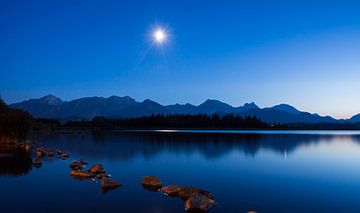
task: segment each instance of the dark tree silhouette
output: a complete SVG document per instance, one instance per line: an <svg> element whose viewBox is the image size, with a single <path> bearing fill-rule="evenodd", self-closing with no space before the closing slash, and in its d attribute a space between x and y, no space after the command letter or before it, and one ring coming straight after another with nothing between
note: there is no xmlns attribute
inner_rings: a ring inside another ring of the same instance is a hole
<svg viewBox="0 0 360 213"><path fill-rule="evenodd" d="M19 140L23 140L29 137L31 130L32 122L32 118L30 114L21 110L9 108L4 101L0 98L0 136L2 137L6 137Z"/></svg>
<svg viewBox="0 0 360 213"><path fill-rule="evenodd" d="M182 115L184 114L168 115L159 114L149 116L129 118L119 119L112 119L101 117L96 117L91 121L70 121L65 124L65 127L90 127L104 129L112 129L116 128L121 129L139 129L143 128L145 129L168 128L193 128L216 129L220 129L224 128L231 129L250 129L273 128L279 128L284 126L278 125L270 125L255 117L243 117L233 114L227 114L222 116L217 114L211 115L202 114L192 115Z"/></svg>

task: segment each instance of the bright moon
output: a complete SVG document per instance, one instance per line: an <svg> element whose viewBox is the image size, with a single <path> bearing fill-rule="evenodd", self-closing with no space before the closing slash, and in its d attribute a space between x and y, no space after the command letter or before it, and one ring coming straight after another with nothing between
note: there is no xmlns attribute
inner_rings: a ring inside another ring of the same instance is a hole
<svg viewBox="0 0 360 213"><path fill-rule="evenodd" d="M166 35L167 36L165 31L163 29L159 28L155 30L153 34L153 35L155 42L160 43L158 44L162 44L166 39Z"/></svg>

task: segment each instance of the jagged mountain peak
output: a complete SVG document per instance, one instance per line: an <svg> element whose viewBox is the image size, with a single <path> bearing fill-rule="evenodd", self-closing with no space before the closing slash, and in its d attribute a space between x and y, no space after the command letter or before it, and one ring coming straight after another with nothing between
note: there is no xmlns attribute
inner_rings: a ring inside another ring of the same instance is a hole
<svg viewBox="0 0 360 213"><path fill-rule="evenodd" d="M246 109L259 109L259 107L254 103L256 102L252 102L248 103L245 103L242 107Z"/></svg>

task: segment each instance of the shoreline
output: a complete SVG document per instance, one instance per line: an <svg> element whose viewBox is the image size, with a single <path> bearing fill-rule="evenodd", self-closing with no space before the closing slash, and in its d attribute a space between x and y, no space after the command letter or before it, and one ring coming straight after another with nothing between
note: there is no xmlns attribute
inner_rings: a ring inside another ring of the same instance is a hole
<svg viewBox="0 0 360 213"><path fill-rule="evenodd" d="M33 131L31 135L50 135L54 134L71 135L81 135L93 133L98 133L135 132L139 132L170 133L207 133L222 134L220 133L229 134L333 134L330 132L336 132L337 135L342 132L346 134L353 134L360 135L360 129L245 129L215 128L154 128L142 128L106 129L97 129L81 128L79 129L67 129L48 131Z"/></svg>

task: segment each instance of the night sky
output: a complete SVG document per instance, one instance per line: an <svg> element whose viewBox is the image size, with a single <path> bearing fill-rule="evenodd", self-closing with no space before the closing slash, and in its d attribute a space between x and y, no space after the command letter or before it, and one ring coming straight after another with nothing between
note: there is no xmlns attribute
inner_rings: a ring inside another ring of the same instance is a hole
<svg viewBox="0 0 360 213"><path fill-rule="evenodd" d="M95 1L35 0L31 1L1 0L0 5L0 94L8 104L30 98L37 98L51 93L65 100L89 96L130 96L139 101L149 98L162 104L187 103L199 104L209 98L223 101L235 106L254 101L261 107L284 103L288 103L302 110L344 118L360 112L360 1L256 1L197 0L161 1ZM159 26L166 32L166 40L161 45L155 44L152 35Z"/></svg>

